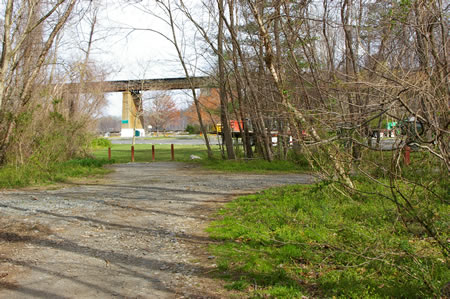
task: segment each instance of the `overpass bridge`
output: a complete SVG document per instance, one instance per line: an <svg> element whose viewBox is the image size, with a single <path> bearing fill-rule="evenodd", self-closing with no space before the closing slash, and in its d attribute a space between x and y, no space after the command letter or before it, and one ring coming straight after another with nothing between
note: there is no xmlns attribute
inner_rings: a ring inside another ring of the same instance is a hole
<svg viewBox="0 0 450 299"><path fill-rule="evenodd" d="M93 90L100 91L105 93L122 92L122 110L121 137L132 137L134 125L136 121L136 136L145 136L144 118L143 117L140 96L140 91L173 90L189 89L193 88L198 89L205 89L214 88L214 85L210 77L204 76L202 77L193 77L187 78L183 77L175 78L148 79L138 80L122 80L81 83L69 83L64 85L69 92L78 92L87 93Z"/></svg>

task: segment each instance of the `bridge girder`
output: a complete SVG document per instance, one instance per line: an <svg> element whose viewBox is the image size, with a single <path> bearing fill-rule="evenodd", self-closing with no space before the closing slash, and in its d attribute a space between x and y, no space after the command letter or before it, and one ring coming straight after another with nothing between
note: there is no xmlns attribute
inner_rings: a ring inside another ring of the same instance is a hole
<svg viewBox="0 0 450 299"><path fill-rule="evenodd" d="M64 85L66 91L70 93L79 92L84 93L88 93L93 91L106 93L115 92L122 92L123 96L122 103L122 114L121 137L129 137L133 135L135 130L140 132L140 134L145 134L144 118L142 113L142 109L139 94L140 91L165 90L195 89L214 88L210 77L204 76L202 77L153 79L133 80L122 80L95 82L87 82L82 84L78 83L69 83Z"/></svg>
<svg viewBox="0 0 450 299"><path fill-rule="evenodd" d="M142 91L159 90L175 90L197 88L209 88L214 87L210 77L204 76L206 77L176 78L153 79L133 80L117 80L113 81L91 82L83 83L81 87L81 92L87 92L91 90L101 91L105 93L114 92ZM64 85L69 91L78 92L80 91L80 83L69 83Z"/></svg>

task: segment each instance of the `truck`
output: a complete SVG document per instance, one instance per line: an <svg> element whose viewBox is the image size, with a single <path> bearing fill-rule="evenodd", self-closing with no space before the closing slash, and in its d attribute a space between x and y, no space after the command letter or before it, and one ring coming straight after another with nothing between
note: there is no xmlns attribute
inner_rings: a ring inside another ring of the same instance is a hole
<svg viewBox="0 0 450 299"><path fill-rule="evenodd" d="M240 122L236 120L230 120L230 129L233 137L240 137L240 127L243 128L243 123L241 120ZM212 133L213 133L221 135L222 133L222 125L221 123L217 123L216 125L215 123Z"/></svg>

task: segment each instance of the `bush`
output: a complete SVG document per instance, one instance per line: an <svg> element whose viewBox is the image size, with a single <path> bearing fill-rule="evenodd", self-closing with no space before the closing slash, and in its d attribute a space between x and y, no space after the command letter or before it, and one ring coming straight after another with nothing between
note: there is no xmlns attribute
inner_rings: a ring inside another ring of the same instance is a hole
<svg viewBox="0 0 450 299"><path fill-rule="evenodd" d="M189 124L187 125L185 130L190 134L200 134L200 127L199 125L195 125Z"/></svg>
<svg viewBox="0 0 450 299"><path fill-rule="evenodd" d="M105 159L81 158L83 159L73 159L68 161L49 163L45 165L31 161L25 165L17 166L12 166L10 165L0 168L0 188L8 188L25 187L30 185L43 184L48 184L54 182L61 182L66 180L71 177L80 177L99 174L104 174L109 172L108 170L103 168L103 165L113 162Z"/></svg>
<svg viewBox="0 0 450 299"><path fill-rule="evenodd" d="M105 138L96 138L91 141L91 146L93 149L106 148L111 147L112 145L111 141Z"/></svg>

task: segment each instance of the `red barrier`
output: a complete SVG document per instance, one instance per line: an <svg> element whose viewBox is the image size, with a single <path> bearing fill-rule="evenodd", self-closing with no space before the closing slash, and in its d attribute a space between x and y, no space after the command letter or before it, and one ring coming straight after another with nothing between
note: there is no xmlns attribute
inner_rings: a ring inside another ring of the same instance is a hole
<svg viewBox="0 0 450 299"><path fill-rule="evenodd" d="M152 161L155 161L155 148L153 144L152 147Z"/></svg>
<svg viewBox="0 0 450 299"><path fill-rule="evenodd" d="M109 146L108 151L108 160L111 160L111 149Z"/></svg>
<svg viewBox="0 0 450 299"><path fill-rule="evenodd" d="M134 162L135 160L134 150L134 146L131 146L131 162Z"/></svg>
<svg viewBox="0 0 450 299"><path fill-rule="evenodd" d="M173 162L175 160L174 155L174 144L171 144L171 158Z"/></svg>
<svg viewBox="0 0 450 299"><path fill-rule="evenodd" d="M405 165L409 165L410 163L410 156L411 148L409 146L405 146L404 149L404 163Z"/></svg>

